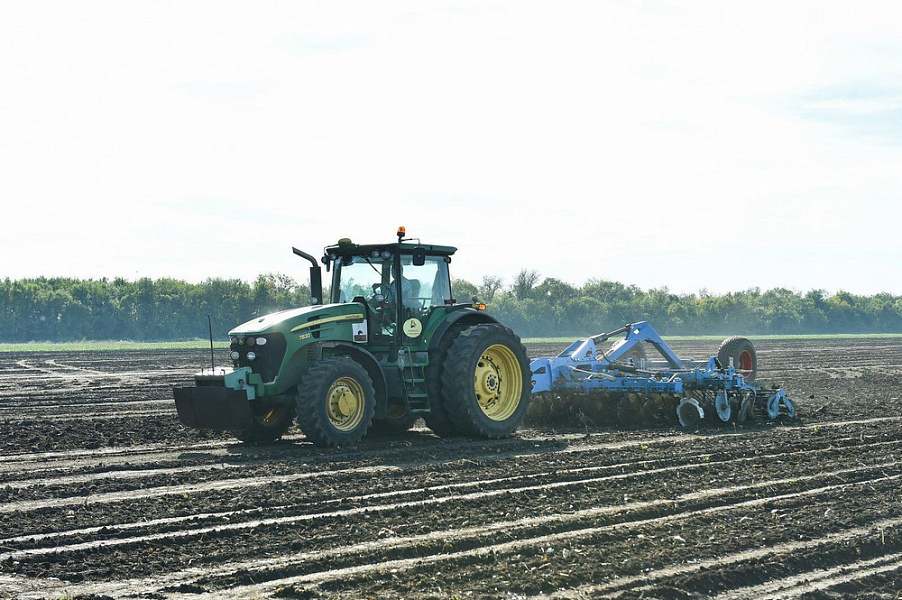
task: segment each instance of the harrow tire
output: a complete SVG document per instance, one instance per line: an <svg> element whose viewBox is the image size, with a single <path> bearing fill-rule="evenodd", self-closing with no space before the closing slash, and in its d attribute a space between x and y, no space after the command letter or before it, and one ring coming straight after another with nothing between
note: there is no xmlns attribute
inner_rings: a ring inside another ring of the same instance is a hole
<svg viewBox="0 0 902 600"><path fill-rule="evenodd" d="M253 416L254 422L251 427L233 432L238 439L249 444L263 444L273 442L281 438L291 426L295 416L294 407L287 405L272 405L261 407L255 407Z"/></svg>
<svg viewBox="0 0 902 600"><path fill-rule="evenodd" d="M500 438L508 436L514 432L527 414L531 397L531 373L525 348L516 334L500 324L490 323L475 326L463 331L448 350L442 377L442 398L449 417L458 431L475 437Z"/></svg>
<svg viewBox="0 0 902 600"><path fill-rule="evenodd" d="M738 373L742 374L748 382L754 381L757 371L757 356L754 346L751 341L743 337L736 336L727 338L722 342L717 354L717 360L723 368L727 368L732 363Z"/></svg>
<svg viewBox="0 0 902 600"><path fill-rule="evenodd" d="M375 393L373 383L364 367L349 357L326 357L312 365L302 379L296 398L297 421L304 435L317 446L329 447L349 445L358 442L367 432L372 422L375 409Z"/></svg>

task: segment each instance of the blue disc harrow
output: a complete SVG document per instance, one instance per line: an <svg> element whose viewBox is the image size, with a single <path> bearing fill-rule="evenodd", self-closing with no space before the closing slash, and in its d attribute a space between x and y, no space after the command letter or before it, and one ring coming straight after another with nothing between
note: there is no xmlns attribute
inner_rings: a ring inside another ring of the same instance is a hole
<svg viewBox="0 0 902 600"><path fill-rule="evenodd" d="M643 321L574 342L556 357L534 359L531 364L533 397L529 419L536 422L575 417L588 423L616 423L630 425L642 422L666 422L674 420L684 427L693 427L704 421L744 423L749 420L795 419L796 409L783 390L756 380L757 356L752 342L742 337L730 337L723 341L717 355L705 361L684 360L678 357L647 321ZM655 349L661 358L652 361L647 354L647 347ZM600 345L616 338L615 342L605 351Z"/></svg>

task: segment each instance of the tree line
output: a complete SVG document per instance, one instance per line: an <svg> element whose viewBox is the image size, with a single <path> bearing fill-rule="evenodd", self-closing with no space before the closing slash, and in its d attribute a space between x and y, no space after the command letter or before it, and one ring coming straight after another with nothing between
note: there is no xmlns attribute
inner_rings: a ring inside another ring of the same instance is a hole
<svg viewBox="0 0 902 600"><path fill-rule="evenodd" d="M214 338L222 341L233 326L260 315L310 303L309 288L284 275L266 274L249 283L236 279L209 279L197 284L168 278L131 281L122 278L93 280L45 278L0 281L0 303L3 317L0 323L0 342L102 340L171 341L205 338L209 335L208 314L212 322Z"/></svg>
<svg viewBox="0 0 902 600"><path fill-rule="evenodd" d="M579 337L614 329L632 321L649 320L662 335L902 333L902 297L887 293L865 296L841 291L831 295L821 289L801 292L778 288L762 291L757 288L725 294L673 294L665 287L646 290L616 282L592 278L580 287L552 278L541 279L535 271L523 270L507 285L500 277L487 276L478 284L456 279L452 287L457 299L468 302L473 295L488 304L488 311L523 337ZM3 318L0 322L0 342L102 340L171 341L208 337L208 314L215 339L223 340L231 327L266 313L309 304L309 287L288 276L270 273L258 276L252 284L238 279L209 279L197 284L166 278L154 280L39 278L0 281L0 301Z"/></svg>

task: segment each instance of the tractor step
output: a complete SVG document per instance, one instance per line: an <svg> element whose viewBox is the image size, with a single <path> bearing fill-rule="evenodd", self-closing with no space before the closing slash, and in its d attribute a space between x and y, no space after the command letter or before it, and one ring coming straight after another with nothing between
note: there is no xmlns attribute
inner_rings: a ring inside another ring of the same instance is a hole
<svg viewBox="0 0 902 600"><path fill-rule="evenodd" d="M430 408L425 386L426 382L426 368L428 365L428 360L424 362L416 361L414 357L408 352L406 361L402 361L398 366L400 373L402 385L408 408L411 413L424 413L429 412Z"/></svg>

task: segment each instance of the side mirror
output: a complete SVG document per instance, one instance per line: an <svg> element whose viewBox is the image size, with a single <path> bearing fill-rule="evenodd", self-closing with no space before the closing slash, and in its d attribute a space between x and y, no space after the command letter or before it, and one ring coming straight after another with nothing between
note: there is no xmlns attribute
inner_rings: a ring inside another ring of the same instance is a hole
<svg viewBox="0 0 902 600"><path fill-rule="evenodd" d="M415 247L412 251L412 261L414 266L423 266L426 261L426 253L425 248L421 247Z"/></svg>

